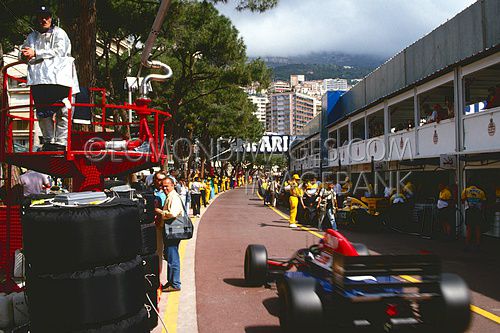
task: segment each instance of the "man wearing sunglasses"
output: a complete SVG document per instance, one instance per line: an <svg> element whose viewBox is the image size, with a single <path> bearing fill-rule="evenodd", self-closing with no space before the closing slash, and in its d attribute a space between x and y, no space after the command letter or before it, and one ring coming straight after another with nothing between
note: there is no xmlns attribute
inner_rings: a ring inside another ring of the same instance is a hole
<svg viewBox="0 0 500 333"><path fill-rule="evenodd" d="M74 63L74 59L71 55L71 43L65 31L53 24L51 10L46 6L40 6L36 11L36 22L37 30L29 34L21 49L20 57L28 63L27 85L31 87L31 91L35 104L38 121L44 140L43 150L55 151L60 150L66 150L68 130L68 110L71 106L68 96L72 87L72 95L80 92ZM63 103L64 106L50 106L55 103ZM56 124L54 129L54 114Z"/></svg>

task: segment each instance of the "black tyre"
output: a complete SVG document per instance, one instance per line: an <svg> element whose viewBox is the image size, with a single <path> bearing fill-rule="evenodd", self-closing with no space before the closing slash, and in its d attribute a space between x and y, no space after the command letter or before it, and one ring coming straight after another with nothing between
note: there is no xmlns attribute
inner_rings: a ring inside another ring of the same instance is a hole
<svg viewBox="0 0 500 333"><path fill-rule="evenodd" d="M37 274L51 274L78 271L130 260L140 253L141 245L141 232L138 217L137 204L130 200L117 198L108 203L96 205L73 206L33 207L27 208L22 218L24 253L32 271Z"/></svg>
<svg viewBox="0 0 500 333"><path fill-rule="evenodd" d="M261 286L267 282L267 275L268 271L267 264L267 251L264 245L253 244L248 246L245 253L244 270L244 274L247 285L252 286Z"/></svg>
<svg viewBox="0 0 500 333"><path fill-rule="evenodd" d="M156 253L157 247L156 229L156 225L153 223L149 223L151 224L142 224L141 227L141 255L147 255L151 254Z"/></svg>
<svg viewBox="0 0 500 333"><path fill-rule="evenodd" d="M358 255L362 256L366 256L370 255L368 248L364 244L360 243L351 243L352 245L355 249L358 254Z"/></svg>
<svg viewBox="0 0 500 333"><path fill-rule="evenodd" d="M148 325L148 315L147 310L143 308L137 313L130 317L121 320L111 324L103 325L102 326L75 331L74 333L114 333L118 332L123 333L137 333L150 332Z"/></svg>
<svg viewBox="0 0 500 333"><path fill-rule="evenodd" d="M465 332L469 326L471 319L470 300L470 292L468 286L462 278L455 274L444 273L441 277L440 289L443 302L443 308L440 312L440 322L442 326L442 331L453 333Z"/></svg>
<svg viewBox="0 0 500 333"><path fill-rule="evenodd" d="M145 302L145 306L148 312L147 321L148 328L151 330L155 328L158 324L158 315L156 311L160 311L158 309L158 303L157 290L152 290L154 291L148 291L145 296L146 297Z"/></svg>
<svg viewBox="0 0 500 333"><path fill-rule="evenodd" d="M153 192L147 191L138 194L139 200L139 208L140 212L139 213L141 224L148 224L153 222L155 217L155 202L157 199Z"/></svg>
<svg viewBox="0 0 500 333"><path fill-rule="evenodd" d="M150 255L142 256L142 266L144 277L144 283L146 291L156 291L159 287L160 283L159 278L159 255L155 254Z"/></svg>
<svg viewBox="0 0 500 333"><path fill-rule="evenodd" d="M306 332L310 332L322 329L324 317L321 300L316 292L316 281L312 278L285 278L278 282L278 293L281 305L280 324L284 332L291 333Z"/></svg>
<svg viewBox="0 0 500 333"><path fill-rule="evenodd" d="M465 282L458 276L454 274L445 273L441 275L441 280L437 288L423 290L423 292L434 292L442 296L438 299L420 303L420 313L423 320L429 327L428 331L434 333L442 332L453 333L461 333L466 331L471 321L470 300L470 292Z"/></svg>
<svg viewBox="0 0 500 333"><path fill-rule="evenodd" d="M95 327L101 323L110 323L137 314L144 306L144 278L141 259L138 255L135 259L123 263L97 268L91 270L55 275L46 275L38 276L29 271L27 275L27 292L32 328L32 332L64 332L83 329L91 327Z"/></svg>

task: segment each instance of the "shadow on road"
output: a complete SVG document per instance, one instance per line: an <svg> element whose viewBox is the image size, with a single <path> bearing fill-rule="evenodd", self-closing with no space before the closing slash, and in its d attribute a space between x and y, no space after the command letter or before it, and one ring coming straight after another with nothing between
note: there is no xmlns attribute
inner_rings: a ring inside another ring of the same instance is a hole
<svg viewBox="0 0 500 333"><path fill-rule="evenodd" d="M224 278L223 281L227 284L232 285L230 286L249 288L254 288L251 286L247 285L245 279L237 278ZM259 286L257 287L261 288L263 287Z"/></svg>
<svg viewBox="0 0 500 333"><path fill-rule="evenodd" d="M277 333L282 332L281 328L278 326L248 326L250 327L245 327L245 332L248 333Z"/></svg>
<svg viewBox="0 0 500 333"><path fill-rule="evenodd" d="M276 224L262 223L260 223L260 227L268 227L285 228L289 228L288 223L286 225L282 223L280 225Z"/></svg>
<svg viewBox="0 0 500 333"><path fill-rule="evenodd" d="M266 299L262 302L268 313L276 317L279 317L280 313L280 302L278 297L272 297L274 298L270 298Z"/></svg>
<svg viewBox="0 0 500 333"><path fill-rule="evenodd" d="M280 311L280 302L278 297L271 297L273 298L268 298L262 301L262 303L268 312L270 314L275 317L279 317ZM245 328L245 333L276 333L283 332L279 326L250 326Z"/></svg>

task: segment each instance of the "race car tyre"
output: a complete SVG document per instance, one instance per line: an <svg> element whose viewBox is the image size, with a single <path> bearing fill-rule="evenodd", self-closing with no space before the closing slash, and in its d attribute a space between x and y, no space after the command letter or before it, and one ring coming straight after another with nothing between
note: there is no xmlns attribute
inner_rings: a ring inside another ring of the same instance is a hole
<svg viewBox="0 0 500 333"><path fill-rule="evenodd" d="M98 267L90 270L54 275L35 275L28 270L27 279L27 295L29 303L30 316L33 332L64 332L94 327L100 324L110 323L138 312L144 305L144 278L141 258L138 256L131 261L103 267Z"/></svg>
<svg viewBox="0 0 500 333"><path fill-rule="evenodd" d="M439 323L444 326L441 331L444 331L452 333L465 332L470 324L471 318L471 314L470 305L471 297L469 289L464 280L456 274L444 273L441 277L440 289L443 302L443 309L440 313L440 318Z"/></svg>
<svg viewBox="0 0 500 333"><path fill-rule="evenodd" d="M147 255L151 254L156 253L157 247L156 225L153 223L149 223L151 224L142 224L141 227L141 255Z"/></svg>
<svg viewBox="0 0 500 333"><path fill-rule="evenodd" d="M360 243L351 243L352 245L355 249L359 256L366 256L370 255L368 248L364 244Z"/></svg>
<svg viewBox="0 0 500 333"><path fill-rule="evenodd" d="M245 253L244 268L244 274L247 285L252 286L261 286L265 284L267 280L267 258L268 260L267 251L264 245L253 244L248 246Z"/></svg>
<svg viewBox="0 0 500 333"><path fill-rule="evenodd" d="M442 332L457 333L461 333L466 331L471 321L470 300L470 292L465 282L458 276L454 274L443 273L438 288L434 289L424 290L426 292L436 292L442 296L434 301L424 302L420 303L420 314L423 320L429 327L428 331L434 333Z"/></svg>
<svg viewBox="0 0 500 333"><path fill-rule="evenodd" d="M101 204L78 206L61 206L39 207L33 206L26 209L22 217L24 253L32 271L37 274L52 274L70 272L90 269L97 266L104 266L133 259L141 251L141 233L137 205L133 200L117 198L109 202Z"/></svg>
<svg viewBox="0 0 500 333"><path fill-rule="evenodd" d="M321 300L316 292L316 280L312 278L285 278L282 280L278 281L278 293L281 305L280 324L283 330L288 333L310 332L321 329L324 321L323 309Z"/></svg>
<svg viewBox="0 0 500 333"><path fill-rule="evenodd" d="M113 333L117 332L124 333L141 333L150 332L148 325L147 310L143 308L137 313L132 316L113 323L104 325L97 327L85 329L83 330L73 331L73 333Z"/></svg>
<svg viewBox="0 0 500 333"><path fill-rule="evenodd" d="M160 283L159 276L160 272L159 271L159 255L155 254L150 255L142 256L142 265L144 277L145 289L147 291L156 291L159 287Z"/></svg>

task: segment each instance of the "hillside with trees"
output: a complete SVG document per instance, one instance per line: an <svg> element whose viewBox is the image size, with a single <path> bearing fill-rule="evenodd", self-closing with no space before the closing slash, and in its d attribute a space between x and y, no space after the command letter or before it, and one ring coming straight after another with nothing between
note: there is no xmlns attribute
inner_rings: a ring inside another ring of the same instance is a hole
<svg viewBox="0 0 500 333"><path fill-rule="evenodd" d="M307 80L318 80L328 78L361 79L376 68L370 68L347 66L346 67L333 64L289 64L272 68L273 74L273 78L276 80L284 80L288 81L291 74L304 74Z"/></svg>
<svg viewBox="0 0 500 333"><path fill-rule="evenodd" d="M273 78L277 80L289 80L290 74L304 74L308 80L314 80L328 78L335 78L358 79L362 78L386 61L386 59L381 57L367 54L348 54L340 52L319 52L304 55L280 57L274 56L266 56L260 57L273 72Z"/></svg>

